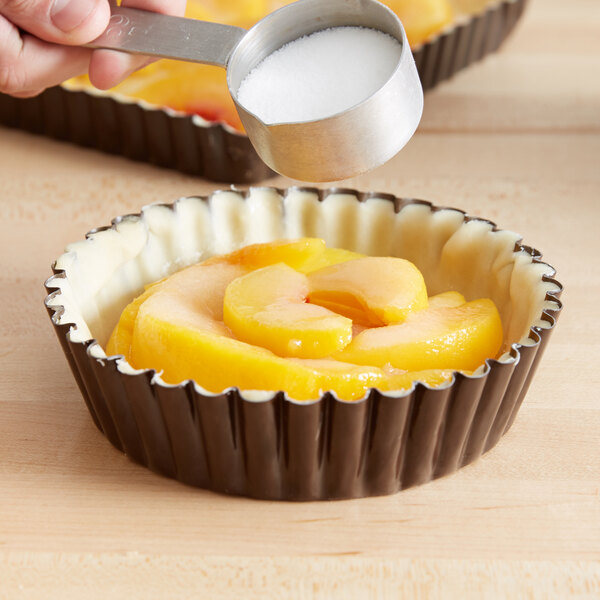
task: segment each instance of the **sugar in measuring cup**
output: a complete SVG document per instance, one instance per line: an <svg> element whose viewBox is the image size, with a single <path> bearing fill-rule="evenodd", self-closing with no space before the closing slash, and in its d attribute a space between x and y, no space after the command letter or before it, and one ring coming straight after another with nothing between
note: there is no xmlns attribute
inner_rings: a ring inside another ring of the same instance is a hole
<svg viewBox="0 0 600 600"><path fill-rule="evenodd" d="M231 26L162 15L123 7L113 7L109 27L89 46L222 66L226 68L228 88L250 141L263 161L278 173L303 181L316 182L341 180L370 170L386 162L407 143L418 126L423 108L423 92L403 26L392 11L376 0L300 0L268 15L249 30Z"/></svg>

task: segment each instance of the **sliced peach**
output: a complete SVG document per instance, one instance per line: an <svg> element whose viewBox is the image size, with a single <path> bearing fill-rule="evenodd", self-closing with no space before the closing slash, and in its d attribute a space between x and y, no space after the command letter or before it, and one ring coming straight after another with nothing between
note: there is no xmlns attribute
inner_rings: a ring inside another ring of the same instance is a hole
<svg viewBox="0 0 600 600"><path fill-rule="evenodd" d="M464 297L461 293L454 291L448 291L429 297L428 302L430 308L455 307L465 304L466 301Z"/></svg>
<svg viewBox="0 0 600 600"><path fill-rule="evenodd" d="M326 248L325 243L322 239L312 238L303 238L296 240L283 240L246 246L227 255L217 256L207 260L202 264L224 263L241 265L246 269L255 269L279 262L283 262L296 269L305 268L309 270L353 258L360 255L344 250ZM108 349L111 354L125 354L124 348L128 347L128 341L133 325L132 323L140 303L148 296L146 294L137 299L125 309L112 337ZM122 335L126 336L124 342L118 341Z"/></svg>
<svg viewBox="0 0 600 600"><path fill-rule="evenodd" d="M502 342L502 326L496 306L490 299L480 299L455 307L433 307L414 313L402 324L364 330L341 352L335 355L336 359L357 364L365 364L383 367L388 366L409 371L425 369L439 369L474 370L488 358L496 356Z"/></svg>
<svg viewBox="0 0 600 600"><path fill-rule="evenodd" d="M210 392L219 393L228 388L235 387L246 390L286 391L289 396L298 400L309 400L318 398L325 391L333 389L344 399L351 400L361 398L370 387L376 387L383 378L383 370L366 366L346 365L335 361L296 359L278 357L268 350L195 326L174 324L171 320L165 320L153 311L140 311L132 355L134 367L161 369L163 380L175 384L188 379L193 379Z"/></svg>
<svg viewBox="0 0 600 600"><path fill-rule="evenodd" d="M294 240L279 240L271 242L252 244L241 248L228 254L213 257L204 262L204 264L223 263L238 264L243 265L249 269L257 269L279 263L283 263L294 269L298 270L305 264L323 253L326 249L325 242L318 238L301 238Z"/></svg>
<svg viewBox="0 0 600 600"><path fill-rule="evenodd" d="M448 381L453 377L454 371L447 369L433 369L409 372L392 369L382 369L374 367L363 366L332 360L322 359L318 360L302 359L289 359L303 366L315 370L315 379L311 380L311 389L319 390L321 394L326 391L332 391L342 400L356 400L361 398L372 388L387 392L401 392L411 388L414 382L420 381L432 387L438 386ZM318 384L312 382L318 380Z"/></svg>
<svg viewBox="0 0 600 600"><path fill-rule="evenodd" d="M217 315L212 300L199 300L197 296L205 296L208 281L217 282L215 295L221 294L221 302L224 294L223 284L233 273L219 273L224 269L234 269L232 265L217 264L188 272L194 282L186 281L185 286L170 285L170 279L138 307L131 343L130 361L135 368L153 368L162 372L163 379L169 383L177 383L192 378L209 391L218 393L229 387L264 390L285 390L291 397L301 400L318 398L324 390L335 389L344 399L353 400L362 397L369 388L376 386L384 377L383 370L366 366L346 365L328 360L311 360L282 358L265 349L235 339L223 322L216 319Z"/></svg>
<svg viewBox="0 0 600 600"><path fill-rule="evenodd" d="M225 291L229 283L247 272L243 266L222 263L190 267L151 287L127 307L107 346L109 354L123 354L134 368L152 368L160 371L165 382L176 384L187 379L193 379L209 391L218 393L229 387L236 386L243 389L284 390L292 397L301 400L315 399L329 389L336 389L342 398L349 400L361 398L370 387L376 387L384 377L383 370L360 365L346 365L329 360L312 360L281 358L270 351L235 339L223 320L222 308Z"/></svg>
<svg viewBox="0 0 600 600"><path fill-rule="evenodd" d="M410 312L428 307L427 292L423 277L418 269L410 262L400 258L382 257L364 257L323 268L308 274L310 284L309 301L332 310L353 319L356 323L369 326L377 326L404 321Z"/></svg>
<svg viewBox="0 0 600 600"><path fill-rule="evenodd" d="M386 0L385 4L395 12L403 23L411 47L417 46L425 41L432 35L440 30L451 22L453 17L452 4L449 0L420 0L417 2L414 0Z"/></svg>
<svg viewBox="0 0 600 600"><path fill-rule="evenodd" d="M317 305L306 303L308 291L308 277L281 263L253 271L232 281L226 289L224 300L224 322L239 340L267 348L279 356L311 358L322 358L340 350L352 340L352 321Z"/></svg>
<svg viewBox="0 0 600 600"><path fill-rule="evenodd" d="M406 371L388 372L384 369L385 375L378 384L378 389L382 391L399 391L408 389L417 381L422 382L432 387L436 387L448 381L452 378L454 371L449 369L432 369L417 371Z"/></svg>
<svg viewBox="0 0 600 600"><path fill-rule="evenodd" d="M285 390L291 397L302 401L316 398L329 389L345 400L359 400L372 386L387 391L408 389L416 379L435 387L452 377L452 369L473 369L498 351L502 335L496 308L488 299L468 303L455 291L432 296L429 308L422 308L424 290L414 282L409 266L376 265L377 261L398 259L363 259L348 251L326 249L322 241L308 239L257 245L190 267L152 286L125 308L107 346L108 354L123 354L135 368L156 368L170 384L192 379L211 392L219 393L229 387L264 390ZM329 302L347 312L355 311L358 319L396 319L403 309L404 324L364 330L345 316L332 313L322 306L303 302L315 281L331 292ZM386 285L395 284L380 296L368 294L383 280ZM392 316L383 309L386 297L392 304ZM309 274L305 275L284 264L291 263ZM373 286L363 285L372 273ZM418 299L411 303L410 291ZM348 345L353 329L356 335ZM275 353L294 357L285 359ZM329 265L313 270L316 265ZM408 274L404 280L398 273ZM408 294L401 302L401 293Z"/></svg>
<svg viewBox="0 0 600 600"><path fill-rule="evenodd" d="M122 354L126 360L130 360L131 340L132 340L136 317L140 307L146 299L152 295L156 290L158 284L153 284L146 289L144 293L137 297L130 303L125 308L122 312L119 320L112 333L107 345L106 351L108 355L113 355Z"/></svg>
<svg viewBox="0 0 600 600"><path fill-rule="evenodd" d="M364 255L344 249L336 248L324 248L323 252L314 255L305 262L305 263L298 265L297 270L306 274L316 271L325 267L365 257Z"/></svg>
<svg viewBox="0 0 600 600"><path fill-rule="evenodd" d="M141 309L150 300L157 296L160 297L185 296L190 305L190 310L185 316L197 320L210 330L216 330L225 335L231 335L222 322L223 316L223 296L228 283L239 276L244 274L248 271L239 265L223 265L218 269L206 269L202 263L187 268L165 279L148 286L144 292L125 307L118 322L113 331L107 345L107 353L112 354L123 354L127 360L133 359L132 348L135 335L139 333L137 320ZM172 317L176 320L180 318L174 305Z"/></svg>
<svg viewBox="0 0 600 600"><path fill-rule="evenodd" d="M207 260L205 264L224 262L244 265L250 269L257 269L279 263L283 263L302 273L308 273L327 266L363 257L363 255L343 249L327 248L323 239L318 238L301 238L293 240L280 240L249 245L225 255L216 256Z"/></svg>
<svg viewBox="0 0 600 600"><path fill-rule="evenodd" d="M386 390L408 389L416 378L434 385L449 377L449 373L439 372L405 373L323 359L317 360L278 357L268 350L234 339L220 318L220 307L227 284L246 272L238 265L219 264L191 267L150 288L128 306L108 345L109 353L124 354L135 368L153 368L161 372L166 382L175 384L191 378L211 392L218 393L230 387L275 391L284 389L289 396L298 400L316 399L325 391L334 390L338 397L348 401L361 399L372 386Z"/></svg>

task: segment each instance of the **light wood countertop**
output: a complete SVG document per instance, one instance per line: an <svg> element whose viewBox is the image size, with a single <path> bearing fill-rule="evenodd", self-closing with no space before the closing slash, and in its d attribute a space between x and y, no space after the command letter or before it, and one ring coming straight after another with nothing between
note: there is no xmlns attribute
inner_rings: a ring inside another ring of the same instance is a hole
<svg viewBox="0 0 600 600"><path fill-rule="evenodd" d="M59 598L320 598L415 597L537 598L600 597L600 320L597 316L600 278L600 7L598 0L532 0L517 30L500 51L427 94L425 113L420 129L406 149L381 169L343 183L348 186L422 198L494 220L502 228L520 232L526 243L540 249L565 287L563 313L514 426L495 448L477 462L448 477L392 496L339 502L275 503L228 497L188 487L156 475L135 464L112 447L92 423L46 315L43 284L51 264L69 242L82 239L86 231L151 202L169 202L182 195L203 194L224 186L7 129L0 129L1 348L0 409L0 599ZM284 187L289 181L279 177L267 183Z"/></svg>

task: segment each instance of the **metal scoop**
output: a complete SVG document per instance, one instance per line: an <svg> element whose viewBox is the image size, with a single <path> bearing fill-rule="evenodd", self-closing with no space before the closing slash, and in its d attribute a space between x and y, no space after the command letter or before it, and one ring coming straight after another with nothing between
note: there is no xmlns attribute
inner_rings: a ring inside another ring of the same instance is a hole
<svg viewBox="0 0 600 600"><path fill-rule="evenodd" d="M145 11L113 6L109 25L105 32L88 46L221 66L226 68L228 87L248 137L262 160L276 172L298 180L315 182L340 180L368 171L386 162L402 148L412 136L420 120L423 106L423 92L403 26L394 13L376 0L301 0L269 14L248 31L238 27L162 15ZM386 83L367 99L344 111L325 118L310 121L267 124L237 101L237 91L245 76L266 57L287 43L320 30L341 26L367 27L389 34L401 43L401 53L397 67Z"/></svg>

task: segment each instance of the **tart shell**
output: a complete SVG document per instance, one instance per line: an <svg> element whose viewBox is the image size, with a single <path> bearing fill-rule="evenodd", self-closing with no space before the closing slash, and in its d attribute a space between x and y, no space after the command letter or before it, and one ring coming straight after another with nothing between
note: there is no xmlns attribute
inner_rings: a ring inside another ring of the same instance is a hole
<svg viewBox="0 0 600 600"><path fill-rule="evenodd" d="M314 500L351 498L389 494L452 473L491 449L514 422L560 312L562 286L556 281L554 269L541 261L541 253L521 243L518 235L497 229L493 223L417 200L400 199L389 195L343 190L253 188L247 192L220 191L207 198L182 198L173 204L148 206L140 214L117 218L110 226L91 231L84 241L72 244L54 265L54 275L48 279L45 304L59 340L96 426L117 449L154 471L188 484L220 492L273 500ZM296 401L284 393L229 389L220 394L209 393L192 380L169 386L155 370L135 370L120 356L106 356L102 347L122 308L148 283L197 260L254 242L307 235L324 237L328 244L372 254L387 253L415 259L433 293L460 282L467 298L487 290L499 305L507 340L501 356L489 360L471 376L457 372L451 382L435 389L418 382L409 390L385 393L373 389L360 401L341 401L331 391L312 401ZM472 278L443 267L451 259L474 267ZM478 282L477 270L491 270L493 282Z"/></svg>

